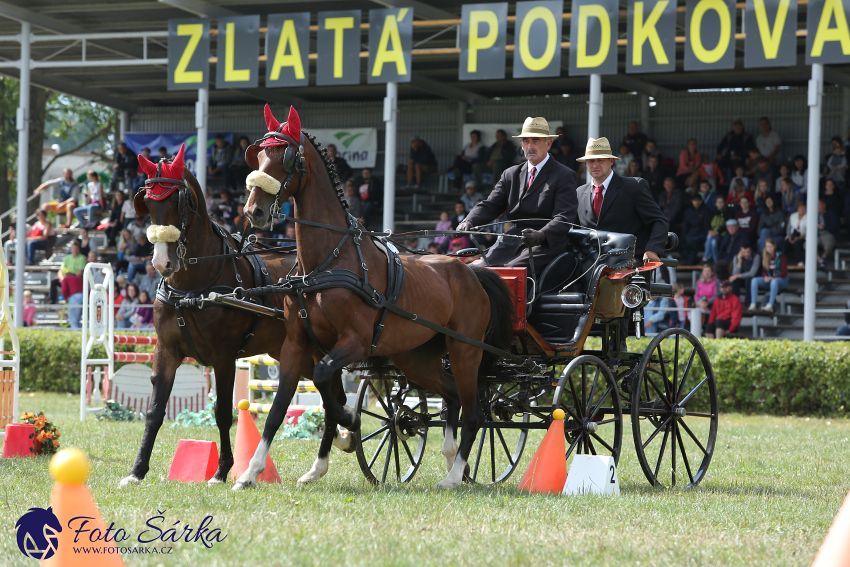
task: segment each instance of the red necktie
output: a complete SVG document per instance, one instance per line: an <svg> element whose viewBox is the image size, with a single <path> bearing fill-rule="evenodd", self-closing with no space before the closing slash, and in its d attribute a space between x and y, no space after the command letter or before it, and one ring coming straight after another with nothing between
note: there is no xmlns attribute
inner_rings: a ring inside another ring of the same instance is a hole
<svg viewBox="0 0 850 567"><path fill-rule="evenodd" d="M592 203L593 212L598 220L600 214L603 201L603 194L604 186L594 186L594 193Z"/></svg>
<svg viewBox="0 0 850 567"><path fill-rule="evenodd" d="M536 169L536 167L532 167L530 173L527 188L530 188L532 185L534 180Z"/></svg>

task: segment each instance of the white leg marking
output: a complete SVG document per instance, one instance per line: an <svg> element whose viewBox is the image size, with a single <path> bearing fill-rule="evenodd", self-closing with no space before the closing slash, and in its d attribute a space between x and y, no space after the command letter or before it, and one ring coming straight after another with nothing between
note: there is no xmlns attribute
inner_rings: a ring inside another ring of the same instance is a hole
<svg viewBox="0 0 850 567"><path fill-rule="evenodd" d="M466 461L458 456L455 460L453 465L446 478L435 485L437 488L448 489L454 489L460 486L462 482L464 473L467 465Z"/></svg>
<svg viewBox="0 0 850 567"><path fill-rule="evenodd" d="M348 431L338 426L337 429L337 433L333 440L333 446L341 450L345 451L349 451L353 447L354 441L352 434Z"/></svg>
<svg viewBox="0 0 850 567"><path fill-rule="evenodd" d="M447 470L451 470L454 464L458 449L455 439L453 430L446 426L444 441L441 452L446 459L447 465Z"/></svg>
<svg viewBox="0 0 850 567"><path fill-rule="evenodd" d="M250 460L248 468L237 480L233 487L233 490L240 490L246 488L252 488L256 486L256 480L259 475L264 470L269 451L270 445L271 444L262 438L254 455Z"/></svg>
<svg viewBox="0 0 850 567"><path fill-rule="evenodd" d="M142 480L133 475L129 475L120 481L119 486L122 488L131 485L138 485Z"/></svg>
<svg viewBox="0 0 850 567"><path fill-rule="evenodd" d="M297 481L299 485L302 485L317 481L327 473L329 460L326 456L325 458L317 458L312 467L312 468Z"/></svg>

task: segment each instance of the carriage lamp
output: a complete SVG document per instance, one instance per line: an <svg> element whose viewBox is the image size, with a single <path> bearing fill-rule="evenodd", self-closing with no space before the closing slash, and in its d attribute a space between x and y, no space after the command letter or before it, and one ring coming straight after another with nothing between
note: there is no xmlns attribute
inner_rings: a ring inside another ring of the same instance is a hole
<svg viewBox="0 0 850 567"><path fill-rule="evenodd" d="M643 303L644 297L644 292L642 288L634 283L630 283L624 287L621 296L624 305L629 308L632 309L639 307Z"/></svg>

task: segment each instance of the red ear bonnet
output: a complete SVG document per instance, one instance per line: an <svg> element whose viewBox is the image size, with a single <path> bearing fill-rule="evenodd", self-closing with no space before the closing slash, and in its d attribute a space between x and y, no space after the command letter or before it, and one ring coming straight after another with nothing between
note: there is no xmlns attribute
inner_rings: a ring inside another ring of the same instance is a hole
<svg viewBox="0 0 850 567"><path fill-rule="evenodd" d="M171 163L162 162L158 165L151 162L143 156L139 154L139 162L142 168L148 176L149 180L145 184L145 191L147 196L154 200L162 200L166 198L179 187L183 184L185 144L182 144L180 149ZM155 178L163 181L150 182ZM157 168L161 169L157 175Z"/></svg>
<svg viewBox="0 0 850 567"><path fill-rule="evenodd" d="M282 125L275 119L268 104L266 104L264 110L265 121L268 129L268 133L281 133L297 141L301 138L301 126L300 119L295 109L291 106L289 112L287 122ZM287 145L287 141L271 136L260 142L260 147Z"/></svg>

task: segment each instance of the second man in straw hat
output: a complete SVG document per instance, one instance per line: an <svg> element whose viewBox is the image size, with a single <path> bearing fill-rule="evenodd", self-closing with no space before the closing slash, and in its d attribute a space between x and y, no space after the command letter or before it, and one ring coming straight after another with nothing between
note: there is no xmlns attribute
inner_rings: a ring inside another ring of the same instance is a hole
<svg viewBox="0 0 850 567"><path fill-rule="evenodd" d="M492 222L507 211L507 218L515 225L507 234L521 234L522 238L502 238L486 252L489 263L494 266L529 267L528 248L532 249L535 270L539 275L547 264L566 250L567 240L566 235L577 221L576 172L556 161L548 153L556 134L551 134L546 120L541 117L529 118L524 121L521 133L513 137L520 138L526 161L505 170L487 199L480 202L458 226L457 230L467 230Z"/></svg>

